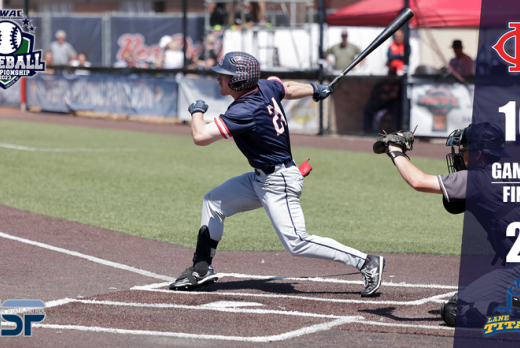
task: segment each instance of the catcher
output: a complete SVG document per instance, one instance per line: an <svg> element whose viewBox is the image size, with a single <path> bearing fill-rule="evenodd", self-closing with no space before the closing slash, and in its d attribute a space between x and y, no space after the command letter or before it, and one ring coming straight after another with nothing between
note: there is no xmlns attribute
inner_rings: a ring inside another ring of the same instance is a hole
<svg viewBox="0 0 520 348"><path fill-rule="evenodd" d="M446 145L451 147L451 153L446 154L449 174L437 176L426 174L410 162L406 152L413 149L414 137L413 132L401 131L390 134L381 134L373 147L374 153L386 153L391 159L405 181L417 191L442 194L445 209L453 215L469 211L486 231L490 243L496 254L492 262L493 266L501 258L505 267L497 269L482 276L461 290L441 306L441 316L448 326L483 327L486 322L486 316L492 316L499 303L503 303L509 287L514 279L520 278L520 267L513 264L506 265L505 260L512 243L506 236L505 229L510 222L520 221L520 205L504 203L502 197L503 185L491 185L492 177L492 164L510 156L505 149L505 138L503 132L496 126L486 122L453 131L448 137ZM465 217L465 225L471 223L471 215Z"/></svg>

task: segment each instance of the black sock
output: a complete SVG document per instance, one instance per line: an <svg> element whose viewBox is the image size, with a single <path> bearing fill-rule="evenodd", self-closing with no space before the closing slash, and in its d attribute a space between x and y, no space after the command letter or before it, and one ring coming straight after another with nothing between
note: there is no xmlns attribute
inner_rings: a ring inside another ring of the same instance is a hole
<svg viewBox="0 0 520 348"><path fill-rule="evenodd" d="M207 261L200 261L196 263L195 263L194 267L195 271L196 272L201 276L205 276L207 273L209 269L209 265Z"/></svg>

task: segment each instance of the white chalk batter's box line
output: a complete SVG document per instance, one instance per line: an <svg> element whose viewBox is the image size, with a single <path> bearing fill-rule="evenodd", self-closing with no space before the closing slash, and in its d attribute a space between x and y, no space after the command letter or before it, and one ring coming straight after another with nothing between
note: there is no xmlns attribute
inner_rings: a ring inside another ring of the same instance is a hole
<svg viewBox="0 0 520 348"><path fill-rule="evenodd" d="M124 329L70 325L40 324L41 323L32 324L32 328L42 328L58 330L74 330L92 332L115 333L120 334L158 336L193 339L237 341L246 342L270 342L287 340L301 336L329 330L336 326L354 323L369 325L384 326L398 326L402 328L425 329L429 330L434 329L453 331L455 329L448 327L436 327L425 325L393 324L374 321L359 321L357 317L343 317L327 323L318 324L288 332L276 335L266 336L246 337L217 335L192 334L172 332L137 330L128 330ZM14 323L4 323L1 325L14 326Z"/></svg>
<svg viewBox="0 0 520 348"><path fill-rule="evenodd" d="M447 302L443 299L450 299L457 291L451 291L447 293L440 294L425 298L409 301L395 301L373 300L336 299L316 297L291 295L273 294L263 294L232 292L214 291L210 292L198 291L174 291L166 289L159 289L169 285L169 283L157 283L144 286L135 286L130 289L133 290L168 293L172 294L193 296L202 295L216 295L236 297L276 298L295 299L307 301L314 301L336 303L365 304L380 304L406 306L418 306L423 305L429 302L440 303Z"/></svg>
<svg viewBox="0 0 520 348"><path fill-rule="evenodd" d="M331 322L319 324L277 335L254 337L246 337L191 334L171 332L136 330L128 330L113 328L92 327L73 325L60 325L33 323L33 328L42 328L114 333L125 334L163 336L182 338L205 339L212 339L251 342L262 342L279 341L330 329L336 326L355 322L367 325L390 326L405 328L445 330L454 330L446 326L417 325L376 322L378 321L365 321L359 316L339 317ZM128 271L168 282L133 287L132 290L152 291L173 293L173 291L158 289L169 284L174 278L169 277L126 265L39 242L34 241L0 232L0 237L85 259L100 264ZM455 292L447 293L416 301L405 302L387 301L368 301L333 299L312 298L300 296L277 295L267 294L244 294L217 292L206 293L202 292L196 292L182 293L191 295L210 294L237 296L268 297L281 297L300 298L306 300L326 301L358 303L397 303L419 305L428 302L435 302L443 297L447 297ZM83 302L92 304L130 306L138 307L149 306L157 306L162 304L141 304L107 301L61 299L63 300L50 301L46 303L46 308L54 307L73 302ZM310 278L290 278L266 276L253 276L237 274L220 274L221 277L225 276L241 278L268 279L284 279L304 281L317 281L337 283L360 283L356 281L345 281L334 279ZM388 283L389 286L428 288L432 287L446 289L446 288L455 289L457 288L440 285L409 284L403 283L396 284ZM320 316L320 314L314 313L291 312L287 311L271 311L281 315ZM230 308L207 305L205 306L191 306L190 309L200 309L226 311ZM240 309L244 311L258 312L263 310L253 309ZM13 323L7 322L1 325L14 325ZM231 307L232 312L237 312L237 308Z"/></svg>
<svg viewBox="0 0 520 348"><path fill-rule="evenodd" d="M158 274L131 266L103 259L93 256L74 251L35 241L1 232L0 237L16 241L50 250L85 259L92 262L135 273L145 276L170 282L174 282L175 278ZM218 273L219 278L228 277L269 280L289 280L302 281L325 282L344 284L365 284L361 281L355 281L330 278L310 277L289 277L269 276L249 275L234 273ZM456 290L457 286L442 285L434 284L417 284L385 282L382 284L386 287L390 286L399 287L437 289ZM154 284L149 286L162 287Z"/></svg>
<svg viewBox="0 0 520 348"><path fill-rule="evenodd" d="M364 282L360 280L359 281L345 280L333 278L309 277L292 277L270 276L251 275L235 273L217 273L219 279L224 277L243 278L249 279L270 280L287 280L300 281L323 282L329 283L348 284L364 285ZM459 287L455 286L432 284L411 284L403 282L398 283L388 282L384 282L385 286L417 288L438 289L456 290Z"/></svg>
<svg viewBox="0 0 520 348"><path fill-rule="evenodd" d="M153 284L141 287L133 287L132 290L139 290L163 292L172 292L168 290L157 289L163 287L176 279L130 266L77 252L39 242L34 241L0 232L0 237L24 243L88 260L100 264L150 277L169 282L165 283ZM452 296L456 291L452 292L414 301L383 301L332 299L327 299L312 297L282 295L264 294L241 294L241 296L271 297L278 298L291 298L315 301L337 302L344 303L372 303L402 305L421 305L427 302L433 302L442 303L442 298ZM283 280L323 282L345 284L364 284L360 281L353 281L315 277L311 278L307 277L287 277L269 276L249 275L233 273L219 273L219 277L229 277L255 279L274 280ZM445 289L456 290L457 286L451 286L432 284L414 284L385 282L382 286L409 287L414 288ZM236 293L230 293L220 292L217 294L233 296L240 296ZM202 294L202 292L192 292L192 294ZM214 294L213 291L207 294Z"/></svg>
<svg viewBox="0 0 520 348"><path fill-rule="evenodd" d="M454 331L452 327L442 326L418 325L387 323L379 321L367 321L361 316L340 316L290 311L267 310L257 309L243 309L234 307L230 307L207 304L195 306L155 303L151 304L110 301L84 300L70 299L66 298L61 300L46 302L46 308L54 307L70 303L81 303L94 305L117 306L144 308L169 308L199 310L207 310L236 313L261 314L272 314L277 315L310 317L328 319L335 319L332 321L319 324L276 335L250 337L215 335L193 334L170 332L137 330L71 325L41 324L33 324L33 328L42 328L62 330L73 330L124 334L162 336L181 338L188 338L195 339L239 341L248 342L263 342L280 341L289 339L308 334L329 330L336 326L355 323L370 325L418 329L437 330L443 330ZM13 326L15 323L2 323L7 326Z"/></svg>

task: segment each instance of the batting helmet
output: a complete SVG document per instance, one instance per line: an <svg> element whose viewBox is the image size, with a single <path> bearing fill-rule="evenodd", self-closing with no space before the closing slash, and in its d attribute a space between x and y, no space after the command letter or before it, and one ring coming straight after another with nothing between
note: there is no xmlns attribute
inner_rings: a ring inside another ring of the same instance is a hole
<svg viewBox="0 0 520 348"><path fill-rule="evenodd" d="M257 86L260 75L260 66L256 58L249 54L241 52L229 52L222 58L217 66L210 68L214 71L220 74L230 75L234 77L230 79L228 86L235 91L241 91L253 88L253 87Z"/></svg>
<svg viewBox="0 0 520 348"><path fill-rule="evenodd" d="M472 150L479 150L483 153L496 157L505 158L511 157L505 149L505 136L501 129L492 124L485 122L486 123L472 124L463 129L458 129L452 132L447 138L446 145L451 147L452 151L447 156L448 167L451 172L466 169L461 152ZM459 146L458 153L455 152L455 146Z"/></svg>

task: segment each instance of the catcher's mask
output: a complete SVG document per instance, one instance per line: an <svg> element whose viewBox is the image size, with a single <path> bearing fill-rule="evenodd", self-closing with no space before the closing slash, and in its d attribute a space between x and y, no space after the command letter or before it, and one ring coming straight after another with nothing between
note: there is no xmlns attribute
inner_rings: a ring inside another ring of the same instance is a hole
<svg viewBox="0 0 520 348"><path fill-rule="evenodd" d="M478 150L483 153L498 157L511 157L505 150L505 138L503 133L498 127L487 122L484 123L470 124L467 128L454 130L448 137L446 142L446 146L451 146L451 152L446 155L448 170L450 174L458 171L467 169L463 157L463 152L471 150Z"/></svg>
<svg viewBox="0 0 520 348"><path fill-rule="evenodd" d="M234 91L241 91L253 88L253 87L257 86L260 75L260 66L256 58L249 54L241 52L229 52L222 58L216 66L211 68L214 71L220 74L230 75L233 76L228 83L229 87Z"/></svg>

